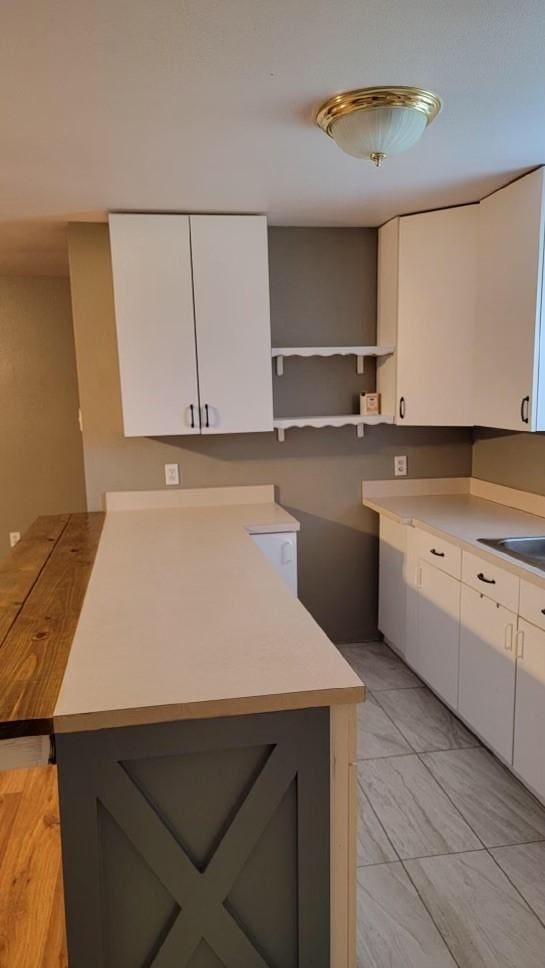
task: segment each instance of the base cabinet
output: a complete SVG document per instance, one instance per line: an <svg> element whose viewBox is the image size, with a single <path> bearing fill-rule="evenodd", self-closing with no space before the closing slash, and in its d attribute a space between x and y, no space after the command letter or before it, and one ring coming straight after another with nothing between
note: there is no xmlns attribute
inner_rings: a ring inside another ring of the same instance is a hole
<svg viewBox="0 0 545 968"><path fill-rule="evenodd" d="M405 567L407 526L385 517L381 517L380 525L379 572L379 604L378 627L386 639L395 645L402 654L406 653L407 641L406 589Z"/></svg>
<svg viewBox="0 0 545 968"><path fill-rule="evenodd" d="M298 590L297 552L297 532L277 532L275 533L260 533L252 534L253 541L264 554L296 597Z"/></svg>
<svg viewBox="0 0 545 968"><path fill-rule="evenodd" d="M458 697L458 676L460 609L460 582L439 569L421 561L418 566L417 573L418 595L416 609L416 632L412 646L412 664L418 673L447 703L456 709Z"/></svg>
<svg viewBox="0 0 545 968"><path fill-rule="evenodd" d="M459 682L459 712L483 739L508 763L512 763L513 737L513 713L515 698L516 657L515 648L515 635L518 617L512 612L470 588L462 584L461 607L460 657Z"/></svg>
<svg viewBox="0 0 545 968"><path fill-rule="evenodd" d="M513 766L520 776L539 797L545 799L545 632L519 618L519 630L517 636L517 662L516 685L515 724Z"/></svg>
<svg viewBox="0 0 545 968"><path fill-rule="evenodd" d="M414 670L518 776L545 805L545 587L520 579L497 564L462 549L436 534L380 516L379 627L388 641Z"/></svg>

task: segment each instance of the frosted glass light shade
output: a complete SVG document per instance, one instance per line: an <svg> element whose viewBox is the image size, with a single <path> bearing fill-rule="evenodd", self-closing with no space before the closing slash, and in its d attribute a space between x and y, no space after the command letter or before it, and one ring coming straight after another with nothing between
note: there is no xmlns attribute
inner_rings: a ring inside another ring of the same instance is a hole
<svg viewBox="0 0 545 968"><path fill-rule="evenodd" d="M427 125L431 123L443 107L441 98L432 92L420 88L401 86L386 87L371 87L341 92L332 96L320 106L315 116L316 123L327 134L347 153L358 158L369 158L379 167L386 156L407 150L418 141Z"/></svg>
<svg viewBox="0 0 545 968"><path fill-rule="evenodd" d="M423 112L410 107L377 107L357 110L336 119L331 123L330 134L340 148L350 155L359 158L369 158L392 155L409 149L420 139L429 121Z"/></svg>

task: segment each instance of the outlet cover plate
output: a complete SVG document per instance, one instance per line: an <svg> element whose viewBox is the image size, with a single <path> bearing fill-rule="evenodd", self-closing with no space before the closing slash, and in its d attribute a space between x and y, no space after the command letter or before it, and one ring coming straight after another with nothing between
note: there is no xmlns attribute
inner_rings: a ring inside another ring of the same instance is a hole
<svg viewBox="0 0 545 968"><path fill-rule="evenodd" d="M406 454L402 456L394 456L394 474L396 477L403 476L407 476L407 459Z"/></svg>
<svg viewBox="0 0 545 968"><path fill-rule="evenodd" d="M171 464L164 464L165 478L165 482L166 486L178 486L180 482L179 466L176 462Z"/></svg>

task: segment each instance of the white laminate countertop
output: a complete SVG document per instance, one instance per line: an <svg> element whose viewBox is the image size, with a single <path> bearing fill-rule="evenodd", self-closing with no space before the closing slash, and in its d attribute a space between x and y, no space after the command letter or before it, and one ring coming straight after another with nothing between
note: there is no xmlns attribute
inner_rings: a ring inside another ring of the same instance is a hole
<svg viewBox="0 0 545 968"><path fill-rule="evenodd" d="M248 532L294 531L300 527L293 517L273 502L243 505L198 507L171 507L108 511L55 713L55 730L59 732L286 709L360 701L365 693L360 680L255 544Z"/></svg>
<svg viewBox="0 0 545 968"><path fill-rule="evenodd" d="M538 569L480 543L477 538L496 538L537 535L545 535L545 518L500 504L494 501L475 497L469 494L450 494L385 496L375 495L371 498L363 498L363 505L395 520L421 528L449 540L470 551L545 589L545 573Z"/></svg>

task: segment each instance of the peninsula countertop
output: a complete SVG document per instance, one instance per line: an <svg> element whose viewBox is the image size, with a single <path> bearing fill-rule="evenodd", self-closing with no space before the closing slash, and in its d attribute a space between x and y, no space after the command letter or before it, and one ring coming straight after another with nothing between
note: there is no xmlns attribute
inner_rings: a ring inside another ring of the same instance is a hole
<svg viewBox="0 0 545 968"><path fill-rule="evenodd" d="M108 511L54 714L56 733L137 724L359 702L364 698L364 687L351 668L251 539L251 532L299 530L295 519L271 500L258 503L215 506L155 507Z"/></svg>

